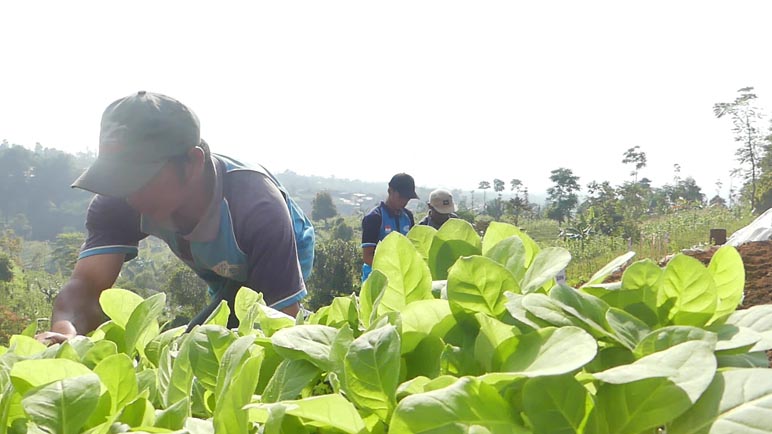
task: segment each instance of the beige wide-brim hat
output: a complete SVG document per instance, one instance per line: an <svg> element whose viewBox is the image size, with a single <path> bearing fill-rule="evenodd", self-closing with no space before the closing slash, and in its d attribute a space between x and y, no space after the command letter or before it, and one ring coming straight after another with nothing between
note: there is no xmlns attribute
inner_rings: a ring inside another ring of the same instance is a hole
<svg viewBox="0 0 772 434"><path fill-rule="evenodd" d="M455 212L456 208L454 203L452 194L448 191L443 189L438 189L431 192L430 199L428 203L433 209L442 214L449 214Z"/></svg>

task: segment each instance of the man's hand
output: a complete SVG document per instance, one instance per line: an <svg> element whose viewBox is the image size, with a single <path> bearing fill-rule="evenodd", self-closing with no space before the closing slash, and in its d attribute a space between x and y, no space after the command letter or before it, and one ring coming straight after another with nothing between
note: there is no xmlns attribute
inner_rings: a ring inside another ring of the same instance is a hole
<svg viewBox="0 0 772 434"><path fill-rule="evenodd" d="M44 332L36 335L35 338L37 341L42 343L48 346L55 344L60 344L71 338L72 338L76 335L68 335L60 333L54 332L48 331L50 332Z"/></svg>
<svg viewBox="0 0 772 434"><path fill-rule="evenodd" d="M60 344L71 338L75 337L77 334L76 329L70 321L63 320L55 322L52 326L52 330L47 332L38 333L35 337L36 340L48 346L55 344Z"/></svg>

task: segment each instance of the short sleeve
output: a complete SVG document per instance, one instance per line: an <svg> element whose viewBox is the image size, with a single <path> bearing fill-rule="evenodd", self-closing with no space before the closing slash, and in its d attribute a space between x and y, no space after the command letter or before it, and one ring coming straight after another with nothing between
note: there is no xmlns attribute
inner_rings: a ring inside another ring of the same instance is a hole
<svg viewBox="0 0 772 434"><path fill-rule="evenodd" d="M292 222L285 199L275 185L267 178L259 173L244 171L230 174L232 185L238 186L230 201L230 207L234 221L236 240L247 257L248 274L246 286L263 294L266 303L277 310L300 301L307 293L298 258Z"/></svg>
<svg viewBox="0 0 772 434"><path fill-rule="evenodd" d="M87 237L81 249L78 259L101 254L124 253L127 261L137 256L139 241L148 236L140 231L140 217L138 212L133 209L122 199L99 195L95 195L88 208L86 220Z"/></svg>
<svg viewBox="0 0 772 434"><path fill-rule="evenodd" d="M375 247L380 240L380 236L381 216L374 212L371 212L364 217L362 221L362 242L361 247Z"/></svg>

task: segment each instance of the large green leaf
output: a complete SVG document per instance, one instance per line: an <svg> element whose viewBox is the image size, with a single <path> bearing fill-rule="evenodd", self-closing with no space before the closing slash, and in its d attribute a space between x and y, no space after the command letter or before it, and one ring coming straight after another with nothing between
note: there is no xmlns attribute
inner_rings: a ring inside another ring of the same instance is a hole
<svg viewBox="0 0 772 434"><path fill-rule="evenodd" d="M550 291L549 298L565 312L583 324L585 329L590 332L597 335L606 336L612 339L619 341L615 335L609 332L610 327L607 321L607 313L610 307L604 301L596 297L563 285L557 285Z"/></svg>
<svg viewBox="0 0 772 434"><path fill-rule="evenodd" d="M217 306L203 322L204 325L210 325L223 327L227 327L228 319L230 315L230 309L226 300L221 300Z"/></svg>
<svg viewBox="0 0 772 434"><path fill-rule="evenodd" d="M471 224L461 219L450 219L441 226L433 240L429 253L429 266L432 280L446 280L450 269L453 265L460 257L465 256L478 255L482 254L480 237L471 225Z"/></svg>
<svg viewBox="0 0 772 434"><path fill-rule="evenodd" d="M143 302L142 297L130 291L116 288L111 288L105 290L100 293L99 302L102 309L107 316L116 324L125 329L132 313L139 304Z"/></svg>
<svg viewBox="0 0 772 434"><path fill-rule="evenodd" d="M482 244L482 254L488 257L488 253L498 245L501 241L514 236L521 240L525 250L523 263L526 268L530 267L536 255L540 250L536 243L532 238L515 226L510 224L495 221L490 223L483 237Z"/></svg>
<svg viewBox="0 0 772 434"><path fill-rule="evenodd" d="M169 430L177 430L181 429L185 421L190 415L190 399L186 397L157 412L156 411L155 423L155 427L161 428L165 428ZM141 431L146 431L147 428L140 427Z"/></svg>
<svg viewBox="0 0 772 434"><path fill-rule="evenodd" d="M424 261L428 261L430 248L433 240L437 233L437 231L434 227L427 225L415 225L409 231L406 236L414 245Z"/></svg>
<svg viewBox="0 0 772 434"><path fill-rule="evenodd" d="M54 433L69 434L79 433L81 428L86 422L98 404L100 393L100 381L97 375L91 373L82 376L66 378L54 382L29 392L22 400L22 404L30 420Z"/></svg>
<svg viewBox="0 0 772 434"><path fill-rule="evenodd" d="M400 311L407 305L414 301L433 298L431 292L432 278L427 265L410 241L403 235L397 232L392 232L378 244L372 266L374 270L379 270L385 275L388 281L387 287L381 299L377 309L378 315L392 311Z"/></svg>
<svg viewBox="0 0 772 434"><path fill-rule="evenodd" d="M242 335L253 333L258 314L258 304L263 303L263 294L245 287L241 287L236 294L234 302L234 313L239 321L239 334Z"/></svg>
<svg viewBox="0 0 772 434"><path fill-rule="evenodd" d="M155 421L154 407L147 398L146 393L139 396L125 406L118 416L118 421L133 427L146 425L150 425Z"/></svg>
<svg viewBox="0 0 772 434"><path fill-rule="evenodd" d="M158 367L158 365L162 349L169 345L186 330L186 326L180 326L175 328L167 330L152 339L145 347L145 355L150 362L155 366Z"/></svg>
<svg viewBox="0 0 772 434"><path fill-rule="evenodd" d="M710 326L709 330L716 333L718 337L715 350L724 354L746 353L758 342L762 339L762 335L749 328L736 326L731 324L723 324Z"/></svg>
<svg viewBox="0 0 772 434"><path fill-rule="evenodd" d="M510 305L508 308L515 318L528 324L537 330L539 326L526 317L522 317L518 309L517 302L527 312L539 319L549 324L557 326L568 326L580 324L578 320L576 320L565 311L562 304L546 295L541 293L531 293L526 295L521 298L513 298L508 301Z"/></svg>
<svg viewBox="0 0 772 434"><path fill-rule="evenodd" d="M692 404L686 393L666 377L648 378L622 384L601 384L596 395L596 404L592 418L601 426L596 432L607 434L655 433L656 428L664 425L686 411Z"/></svg>
<svg viewBox="0 0 772 434"><path fill-rule="evenodd" d="M587 413L593 406L592 398L587 390L572 375L564 375L560 376L540 377L527 380L523 390L523 406L527 417L534 427L534 434L569 434L581 432Z"/></svg>
<svg viewBox="0 0 772 434"><path fill-rule="evenodd" d="M417 301L410 304L401 312L402 324L401 342L402 344L402 355L411 352L426 336L431 335L441 339L458 323L453 316L448 301L439 299Z"/></svg>
<svg viewBox="0 0 772 434"><path fill-rule="evenodd" d="M106 387L111 397L111 413L114 413L125 406L129 402L135 399L139 391L134 366L132 361L126 354L120 353L106 358L97 365L93 371L99 376L100 380Z"/></svg>
<svg viewBox="0 0 772 434"><path fill-rule="evenodd" d="M232 332L220 326L214 325L205 325L195 328L190 335L190 347L188 350L188 356L194 374L205 387L210 391L215 391L220 362L227 349L236 339ZM186 382L188 376L182 375ZM188 386L185 381L182 387Z"/></svg>
<svg viewBox="0 0 772 434"><path fill-rule="evenodd" d="M331 357L331 348L338 333L338 329L322 325L300 325L280 330L271 337L271 341L277 353L286 358L295 360L300 359L307 360L326 372L335 370L335 365Z"/></svg>
<svg viewBox="0 0 772 434"><path fill-rule="evenodd" d="M9 351L18 356L23 357L36 355L46 351L46 346L35 339L24 335L14 335L10 338L9 345Z"/></svg>
<svg viewBox="0 0 772 434"><path fill-rule="evenodd" d="M560 375L577 370L589 362L596 356L597 346L595 339L585 331L577 327L568 326L559 328L546 328L518 336L519 344L514 352L503 362L502 371L519 374L530 377L553 375Z"/></svg>
<svg viewBox="0 0 772 434"><path fill-rule="evenodd" d="M480 329L479 333L476 339L474 348L475 358L486 371L498 371L503 363L520 342L512 338L520 334L519 330L513 326L502 322L483 313L479 313L474 316L479 323ZM503 345L506 340L512 340L513 344L509 346Z"/></svg>
<svg viewBox="0 0 772 434"><path fill-rule="evenodd" d="M79 363L65 359L33 359L16 362L10 370L10 378L15 389L19 394L24 395L31 389L46 385L54 382L70 378L86 376L93 373L87 367Z"/></svg>
<svg viewBox="0 0 772 434"><path fill-rule="evenodd" d="M661 286L657 302L660 307L669 302L673 303L668 314L668 319L675 325L686 325L703 326L712 318L716 310L717 302L717 292L716 285L710 272L696 259L683 254L677 254L668 264L662 277Z"/></svg>
<svg viewBox="0 0 772 434"><path fill-rule="evenodd" d="M277 331L292 326L296 324L296 319L288 315L281 311L272 308L262 303L255 304L256 312L257 324L264 335L270 337Z"/></svg>
<svg viewBox="0 0 772 434"><path fill-rule="evenodd" d="M736 433L753 434L769 433L772 426L772 369L737 369L717 373L711 384L695 405L668 426L667 434L732 434Z"/></svg>
<svg viewBox="0 0 772 434"><path fill-rule="evenodd" d="M565 249L557 247L550 247L542 250L537 254L525 275L521 284L522 293L526 294L536 291L546 283L552 280L559 272L567 267L571 260L571 254Z"/></svg>
<svg viewBox="0 0 772 434"><path fill-rule="evenodd" d="M659 352L685 342L700 340L708 342L709 345L715 346L717 341L717 335L713 333L700 328L688 326L667 326L653 331L643 338L634 349L634 353L639 357Z"/></svg>
<svg viewBox="0 0 772 434"><path fill-rule="evenodd" d="M240 373L242 363L248 358L255 355L249 350L253 349L255 353L262 355L262 348L256 347L252 347L255 339L255 335L247 335L238 338L229 345L225 351L220 361L220 368L217 374L217 380L216 387L214 391L215 397L219 402L222 398L223 392L233 383L236 376ZM257 370L259 374L259 366Z"/></svg>
<svg viewBox="0 0 772 434"><path fill-rule="evenodd" d="M168 406L172 403L177 402L191 395L194 373L190 354L192 350L193 333L189 333L183 337L178 350L176 356L172 357L167 346L165 352L168 353L169 369L169 376L167 388L161 390L163 403ZM159 374L158 378L162 377Z"/></svg>
<svg viewBox="0 0 772 434"><path fill-rule="evenodd" d="M298 398L303 389L320 378L321 374L321 370L316 366L308 361L303 359L291 360L293 359L286 359L281 362L268 383L262 395L262 402L270 403L294 399Z"/></svg>
<svg viewBox="0 0 772 434"><path fill-rule="evenodd" d="M126 350L130 356L135 348L142 354L144 354L144 344L156 336L142 336L149 332L157 336L158 330L158 316L162 313L165 306L166 296L164 293L158 293L142 301L134 310L129 317L125 327L125 340Z"/></svg>
<svg viewBox="0 0 772 434"><path fill-rule="evenodd" d="M474 433L509 434L524 434L530 432L516 423L509 404L497 393L496 389L474 378L466 377L447 387L424 393L415 394L405 397L398 405L391 420L389 434L414 433L461 434Z"/></svg>
<svg viewBox="0 0 772 434"><path fill-rule="evenodd" d="M526 265L526 250L522 239L517 236L512 236L502 240L491 248L484 252L484 256L489 258L504 266L513 276L516 282L521 282L527 270Z"/></svg>
<svg viewBox="0 0 772 434"><path fill-rule="evenodd" d="M648 355L631 364L615 367L602 372L591 374L596 378L606 383L617 384L631 383L639 380L651 378L667 378L677 387L684 391L693 404L709 385L712 379L717 365L713 351L713 347L709 342L701 341L689 341L659 352Z"/></svg>
<svg viewBox="0 0 772 434"><path fill-rule="evenodd" d="M359 326L359 321L357 305L355 296L350 297L336 297L334 298L329 310L326 325L337 328L339 328L345 324L348 324L352 329L357 329Z"/></svg>
<svg viewBox="0 0 772 434"><path fill-rule="evenodd" d="M403 368L406 367L404 374L405 378L413 378L419 376L425 376L433 378L440 375L442 363L442 356L446 346L442 339L435 336L430 335L422 339L414 349L410 353L404 354L404 363Z"/></svg>
<svg viewBox="0 0 772 434"><path fill-rule="evenodd" d="M447 297L452 307L456 307L467 313L483 312L495 317L499 316L505 312L506 308L505 304L507 300L504 294L505 291L519 292L517 285L512 276L503 266L488 258L480 256L461 257L451 269L448 276Z"/></svg>
<svg viewBox="0 0 772 434"><path fill-rule="evenodd" d="M755 331L761 335L762 339L754 345L751 351L764 351L772 349L772 305L768 304L766 305L759 305L750 307L749 309L739 310L731 314L727 321L728 324L732 324L741 327L745 327Z"/></svg>
<svg viewBox="0 0 772 434"><path fill-rule="evenodd" d="M713 319L714 320L724 317L734 312L742 300L745 283L745 270L741 256L734 247L727 245L718 249L714 254L711 259L708 269L711 274L716 285L716 289L718 298L718 302Z"/></svg>
<svg viewBox="0 0 772 434"><path fill-rule="evenodd" d="M366 329L377 318L377 314L380 302L388 286L388 279L383 273L378 270L372 270L369 276L362 286L359 298L359 318Z"/></svg>
<svg viewBox="0 0 772 434"><path fill-rule="evenodd" d="M249 416L250 420L263 423L267 418L268 414L274 409L281 409L280 412L299 418L303 424L312 427L321 428L321 432L342 432L348 434L366 434L366 425L352 403L339 394L330 394L292 401L284 401L272 404L249 404L245 408L249 409ZM288 432L309 432L307 431L283 431ZM267 430L265 434L270 434Z"/></svg>
<svg viewBox="0 0 772 434"><path fill-rule="evenodd" d="M639 342L648 335L651 331L647 324L637 318L626 311L611 307L606 313L606 323L614 335L617 341L630 350L634 350Z"/></svg>
<svg viewBox="0 0 772 434"><path fill-rule="evenodd" d="M396 404L395 395L399 379L400 355L400 339L395 326L387 326L366 332L352 342L344 361L345 383L346 395L361 408L365 408L379 416L384 421L388 421Z"/></svg>
<svg viewBox="0 0 772 434"><path fill-rule="evenodd" d="M247 413L242 408L250 402L257 385L263 356L262 348L252 348L255 337L251 334L237 339L226 351L222 359L215 394L217 401L213 417L215 431L239 434L248 434L250 426Z"/></svg>
<svg viewBox="0 0 772 434"><path fill-rule="evenodd" d="M622 276L622 290L629 291L642 291L647 290L653 293L664 271L651 259L645 259L637 261L626 268Z"/></svg>

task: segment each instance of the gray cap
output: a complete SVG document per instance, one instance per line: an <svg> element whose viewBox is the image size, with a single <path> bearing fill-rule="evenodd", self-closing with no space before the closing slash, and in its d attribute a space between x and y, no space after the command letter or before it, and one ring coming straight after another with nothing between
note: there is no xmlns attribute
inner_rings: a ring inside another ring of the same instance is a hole
<svg viewBox="0 0 772 434"><path fill-rule="evenodd" d="M195 114L179 101L161 94L142 91L118 100L109 105L102 115L98 158L71 186L108 196L125 197L139 189L152 179L171 157L182 155L201 143L199 121Z"/></svg>

